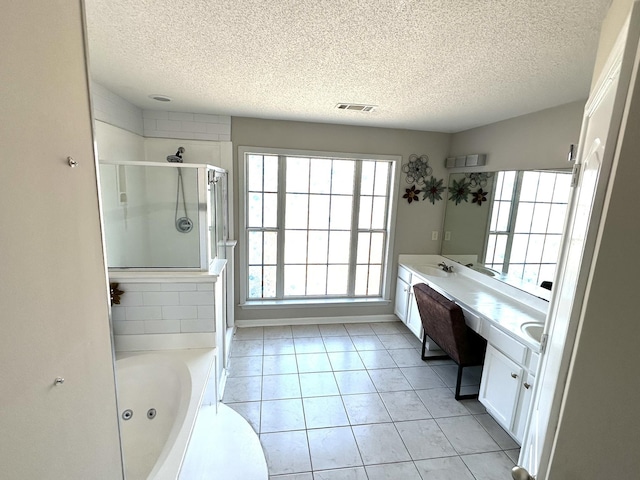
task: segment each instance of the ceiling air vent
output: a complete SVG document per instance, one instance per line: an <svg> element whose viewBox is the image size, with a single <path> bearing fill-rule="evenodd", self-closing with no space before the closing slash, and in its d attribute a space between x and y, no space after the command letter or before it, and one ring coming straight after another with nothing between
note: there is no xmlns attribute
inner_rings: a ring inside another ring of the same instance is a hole
<svg viewBox="0 0 640 480"><path fill-rule="evenodd" d="M374 110L376 106L374 105L357 104L345 103L336 104L336 108L342 110L348 110L364 112L370 112Z"/></svg>

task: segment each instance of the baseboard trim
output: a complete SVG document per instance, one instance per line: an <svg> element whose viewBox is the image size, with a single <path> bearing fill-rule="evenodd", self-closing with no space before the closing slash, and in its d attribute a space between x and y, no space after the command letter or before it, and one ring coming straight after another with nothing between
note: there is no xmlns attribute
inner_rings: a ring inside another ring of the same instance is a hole
<svg viewBox="0 0 640 480"><path fill-rule="evenodd" d="M238 320L236 317L235 324L238 328L253 327L278 326L297 325L329 324L344 323L369 323L392 322L400 321L396 315L392 314L385 314L383 315L344 316L322 317L286 318L270 319Z"/></svg>

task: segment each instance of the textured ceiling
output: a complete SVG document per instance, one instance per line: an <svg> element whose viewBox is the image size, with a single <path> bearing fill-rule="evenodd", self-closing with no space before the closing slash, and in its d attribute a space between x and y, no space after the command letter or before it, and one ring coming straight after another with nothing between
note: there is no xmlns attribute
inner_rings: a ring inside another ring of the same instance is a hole
<svg viewBox="0 0 640 480"><path fill-rule="evenodd" d="M94 80L142 108L266 118L454 132L586 98L590 84L600 27L610 0L137 0L86 0L91 70ZM374 104L378 107L371 113L336 110L338 102ZM148 99L149 94L165 94L174 100L169 104Z"/></svg>

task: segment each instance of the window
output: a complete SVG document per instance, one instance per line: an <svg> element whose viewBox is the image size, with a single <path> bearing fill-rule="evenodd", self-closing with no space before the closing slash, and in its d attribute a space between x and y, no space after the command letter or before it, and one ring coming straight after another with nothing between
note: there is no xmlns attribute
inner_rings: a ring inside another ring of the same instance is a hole
<svg viewBox="0 0 640 480"><path fill-rule="evenodd" d="M380 298L384 296L385 274L390 242L391 208L390 200L396 161L388 157L373 158L312 152L276 152L264 149L258 152L240 149L244 168L244 238L242 244L245 259L241 262L244 276L243 295L246 301L265 300Z"/></svg>
<svg viewBox="0 0 640 480"><path fill-rule="evenodd" d="M497 173L485 261L487 266L537 285L544 281L553 281L559 251L570 190L571 173L565 172L540 171L506 171Z"/></svg>

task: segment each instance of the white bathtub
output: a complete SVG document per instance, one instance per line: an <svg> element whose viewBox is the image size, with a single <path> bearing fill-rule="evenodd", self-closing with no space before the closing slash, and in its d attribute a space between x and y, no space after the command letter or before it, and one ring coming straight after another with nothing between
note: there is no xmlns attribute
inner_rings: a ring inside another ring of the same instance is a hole
<svg viewBox="0 0 640 480"><path fill-rule="evenodd" d="M199 408L202 402L207 380L211 373L215 354L213 349L193 349L156 352L119 353L116 362L116 373L120 427L125 470L127 480L173 480L178 476ZM131 413L129 420L123 418L124 412ZM156 410L148 415L151 409Z"/></svg>

